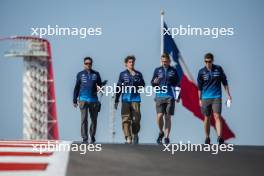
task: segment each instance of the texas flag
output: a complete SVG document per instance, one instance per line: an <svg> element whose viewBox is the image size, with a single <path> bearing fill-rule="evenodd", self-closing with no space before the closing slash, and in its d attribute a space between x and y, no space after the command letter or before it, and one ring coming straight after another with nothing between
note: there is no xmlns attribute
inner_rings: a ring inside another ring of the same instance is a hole
<svg viewBox="0 0 264 176"><path fill-rule="evenodd" d="M193 113L194 116L203 121L204 117L201 112L199 104L198 92L198 88L191 75L186 65L176 44L171 36L167 27L166 23L163 23L163 49L164 53L166 53L170 55L175 63L175 66L177 70L177 72L180 78L181 88L181 95L182 105L188 110ZM232 132L223 118L222 117L223 125L223 138L226 140L235 137L234 133ZM215 129L215 123L214 118L211 118L211 124Z"/></svg>

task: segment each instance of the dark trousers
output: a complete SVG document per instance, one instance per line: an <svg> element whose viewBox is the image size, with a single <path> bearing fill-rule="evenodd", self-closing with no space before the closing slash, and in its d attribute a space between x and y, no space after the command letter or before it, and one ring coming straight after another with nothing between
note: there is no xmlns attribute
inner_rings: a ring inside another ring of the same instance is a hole
<svg viewBox="0 0 264 176"><path fill-rule="evenodd" d="M80 109L81 113L81 135L84 140L88 140L88 111L90 116L91 121L89 135L90 133L90 137L95 137L97 124L98 108L98 102L82 102L82 100L79 104Z"/></svg>

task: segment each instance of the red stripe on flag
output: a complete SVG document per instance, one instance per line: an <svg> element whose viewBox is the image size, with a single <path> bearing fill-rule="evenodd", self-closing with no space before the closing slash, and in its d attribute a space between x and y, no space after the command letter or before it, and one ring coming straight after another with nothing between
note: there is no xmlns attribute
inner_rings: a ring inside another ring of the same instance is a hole
<svg viewBox="0 0 264 176"><path fill-rule="evenodd" d="M0 171L23 171L27 170L25 171L32 170L46 170L46 169L48 165L47 163L0 163Z"/></svg>
<svg viewBox="0 0 264 176"><path fill-rule="evenodd" d="M187 76L183 74L181 81L181 97L183 106L194 114L195 116L201 120L205 119L201 112L200 105L199 107L198 89L196 85L191 81L187 78ZM231 130L226 123L226 122L222 116L223 128L223 138L226 140L235 137L234 133ZM211 118L212 122L211 124L215 129L215 125L214 118Z"/></svg>
<svg viewBox="0 0 264 176"><path fill-rule="evenodd" d="M50 156L54 153L52 152L46 152L42 153L36 152L0 152L0 156L41 156L39 157L46 156Z"/></svg>

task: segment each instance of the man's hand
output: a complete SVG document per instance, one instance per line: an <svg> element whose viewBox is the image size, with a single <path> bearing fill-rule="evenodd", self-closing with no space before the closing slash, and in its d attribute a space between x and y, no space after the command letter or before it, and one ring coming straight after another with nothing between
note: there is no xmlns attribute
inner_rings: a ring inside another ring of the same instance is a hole
<svg viewBox="0 0 264 176"><path fill-rule="evenodd" d="M73 103L73 105L76 109L78 107L78 103Z"/></svg>
<svg viewBox="0 0 264 176"><path fill-rule="evenodd" d="M101 89L101 87L97 85L96 88L97 86L97 91L98 93Z"/></svg>
<svg viewBox="0 0 264 176"><path fill-rule="evenodd" d="M159 84L160 79L157 77L156 77L153 82L155 83L153 84Z"/></svg>
<svg viewBox="0 0 264 176"><path fill-rule="evenodd" d="M228 95L227 98L229 100L232 102L232 98L231 95Z"/></svg>
<svg viewBox="0 0 264 176"><path fill-rule="evenodd" d="M199 104L201 108L202 106L202 100L199 100Z"/></svg>
<svg viewBox="0 0 264 176"><path fill-rule="evenodd" d="M229 100L232 102L232 98L230 93L229 86L227 85L224 87L226 92L227 98Z"/></svg>
<svg viewBox="0 0 264 176"><path fill-rule="evenodd" d="M118 102L115 102L114 105L114 107L117 111L118 106Z"/></svg>

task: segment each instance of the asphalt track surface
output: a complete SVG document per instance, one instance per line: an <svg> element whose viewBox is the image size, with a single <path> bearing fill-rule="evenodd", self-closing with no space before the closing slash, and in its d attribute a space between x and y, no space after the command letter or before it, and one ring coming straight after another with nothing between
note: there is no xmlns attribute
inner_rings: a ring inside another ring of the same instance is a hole
<svg viewBox="0 0 264 176"><path fill-rule="evenodd" d="M264 167L264 146L234 146L234 151L230 152L219 152L218 154L214 155L209 152L177 152L173 155L169 152L161 151L165 148L154 144L144 145L110 144L102 144L102 151L98 152L87 152L84 156L78 152L71 152L70 155L67 170L67 176L83 176L87 175L92 176L163 176L171 175L176 176L214 176L218 175L221 176L225 175L236 176L258 176L263 175Z"/></svg>

